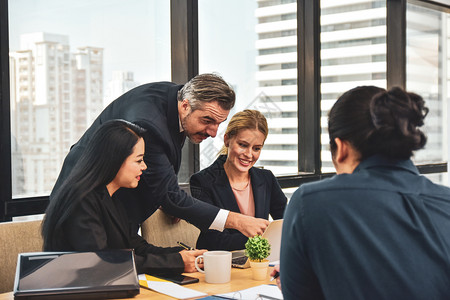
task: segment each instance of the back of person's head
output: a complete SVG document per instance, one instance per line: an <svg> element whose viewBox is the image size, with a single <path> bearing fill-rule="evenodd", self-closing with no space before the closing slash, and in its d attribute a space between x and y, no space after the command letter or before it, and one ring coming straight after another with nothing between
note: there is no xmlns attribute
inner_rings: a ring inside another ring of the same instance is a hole
<svg viewBox="0 0 450 300"><path fill-rule="evenodd" d="M267 121L263 114L260 111L247 109L233 115L233 116L228 124L225 134L230 139L236 136L241 130L250 129L255 129L260 131L264 136L264 142L267 137L268 133L268 126ZM228 148L224 145L218 155L228 154Z"/></svg>
<svg viewBox="0 0 450 300"><path fill-rule="evenodd" d="M144 129L134 124L124 120L110 120L101 125L94 133L82 154L68 177L52 195L48 206L43 224L42 231L44 239L44 249L49 250L59 250L54 248L55 243L59 237L61 225L71 213L76 204L80 201L93 190L101 186L105 186L113 180L127 157L132 154L134 147L143 136L145 131Z"/></svg>
<svg viewBox="0 0 450 300"><path fill-rule="evenodd" d="M200 74L194 77L188 82L183 87L178 93L178 101L182 101L187 98L193 112L194 111L202 108L203 103L217 101L222 109L226 110L230 110L234 107L235 101L235 93L232 87L228 83L224 81L222 77L216 74L208 73Z"/></svg>
<svg viewBox="0 0 450 300"><path fill-rule="evenodd" d="M407 92L397 86L387 91L384 89L373 86L360 86L345 92L336 102L329 113L328 124L331 151L333 155L336 150L335 137L347 141L360 153L360 161L372 155L379 154L395 159L408 159L413 155L413 151L423 148L426 142L426 135L419 129L424 123L424 119L428 112L423 99L419 95Z"/></svg>

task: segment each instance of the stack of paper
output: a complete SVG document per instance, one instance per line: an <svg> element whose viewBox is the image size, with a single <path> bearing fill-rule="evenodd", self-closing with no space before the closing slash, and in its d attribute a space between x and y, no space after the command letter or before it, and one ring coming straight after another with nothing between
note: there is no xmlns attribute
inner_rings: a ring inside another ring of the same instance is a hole
<svg viewBox="0 0 450 300"><path fill-rule="evenodd" d="M145 274L138 275L139 283L142 286L163 294L179 299L185 299L203 296L206 296L207 294L191 289L183 287L177 284L152 276Z"/></svg>

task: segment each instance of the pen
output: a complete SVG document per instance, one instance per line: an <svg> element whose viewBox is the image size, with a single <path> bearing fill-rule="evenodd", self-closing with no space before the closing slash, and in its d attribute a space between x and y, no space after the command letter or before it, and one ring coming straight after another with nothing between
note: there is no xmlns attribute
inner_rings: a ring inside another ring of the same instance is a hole
<svg viewBox="0 0 450 300"><path fill-rule="evenodd" d="M194 248L190 247L184 243L179 241L176 243L185 249L188 250L194 250Z"/></svg>
<svg viewBox="0 0 450 300"><path fill-rule="evenodd" d="M280 299L278 298L276 298L271 296L260 294L258 294L258 298L259 297L262 299L278 300Z"/></svg>
<svg viewBox="0 0 450 300"><path fill-rule="evenodd" d="M275 272L277 273L269 280L272 281L277 278L279 277L280 273L279 272Z"/></svg>

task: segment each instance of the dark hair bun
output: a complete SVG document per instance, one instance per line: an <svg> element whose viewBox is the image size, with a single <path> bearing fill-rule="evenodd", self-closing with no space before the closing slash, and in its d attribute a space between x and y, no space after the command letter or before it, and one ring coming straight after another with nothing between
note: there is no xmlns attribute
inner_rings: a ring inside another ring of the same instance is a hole
<svg viewBox="0 0 450 300"><path fill-rule="evenodd" d="M394 87L388 91L384 91L377 94L373 97L370 103L370 112L373 124L376 128L368 140L373 152L385 155L392 158L406 159L412 156L412 151L423 148L426 142L426 135L419 129L424 123L424 119L428 112L422 97L413 93L409 93L398 87Z"/></svg>

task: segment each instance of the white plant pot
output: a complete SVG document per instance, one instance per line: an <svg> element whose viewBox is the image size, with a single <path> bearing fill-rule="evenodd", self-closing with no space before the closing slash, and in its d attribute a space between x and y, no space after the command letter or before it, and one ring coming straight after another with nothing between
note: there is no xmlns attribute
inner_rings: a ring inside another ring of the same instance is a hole
<svg viewBox="0 0 450 300"><path fill-rule="evenodd" d="M261 262L255 261L251 261L250 259L250 264L252 271L252 276L253 280L256 280L261 281L266 279L268 274L268 272L269 260L266 259Z"/></svg>

